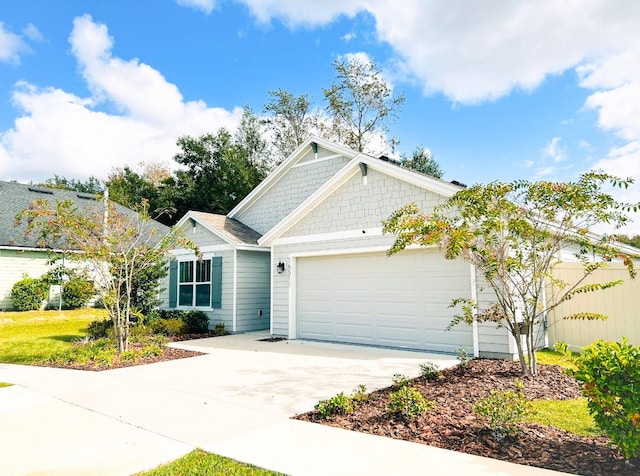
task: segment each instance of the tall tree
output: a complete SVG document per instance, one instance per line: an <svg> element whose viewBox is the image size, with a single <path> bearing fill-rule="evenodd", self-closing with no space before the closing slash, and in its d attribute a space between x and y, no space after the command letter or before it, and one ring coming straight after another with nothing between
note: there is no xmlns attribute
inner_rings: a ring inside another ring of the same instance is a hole
<svg viewBox="0 0 640 476"><path fill-rule="evenodd" d="M413 203L396 211L384 224L384 232L398 235L388 254L399 252L409 245L440 246L446 259L461 259L471 264L495 294L496 304L480 310L477 302L466 298L455 299L451 306L462 306L462 312L454 318L449 328L461 322L469 323L489 321L506 328L513 335L524 376L537 373L535 346L540 336L536 335L549 311L577 295L616 286L621 281L587 284L585 280L616 255L627 265L631 277L635 276L632 260L617 249L608 240L596 241L590 230L597 225L621 226L628 221L626 212L637 207L618 202L603 189L611 185L625 187L632 183L633 179L620 179L597 171L580 175L579 181L566 183L517 181L512 183L493 182L487 185L477 185L458 192L430 214L423 214ZM562 250L573 253L582 265L582 275L575 283L564 282L555 277L553 269ZM605 319L605 316L586 310L563 319ZM554 295L544 294L548 283L560 290ZM521 333L526 337L526 349L522 346Z"/></svg>
<svg viewBox="0 0 640 476"><path fill-rule="evenodd" d="M269 90L270 99L265 106L265 112L270 114L265 121L273 136L273 144L280 157L279 162L288 156L309 137L313 128L314 117L310 114L311 101L307 94L296 96L286 90Z"/></svg>
<svg viewBox="0 0 640 476"><path fill-rule="evenodd" d="M121 213L112 201L105 206L97 206L92 210L78 210L71 201L57 201L54 206L46 200L36 200L16 217L17 223L27 222L26 233L34 233L47 242L64 243L65 248L79 251L79 253L69 253L66 258L75 260L85 267L90 275L96 277L95 284L99 288L102 300L112 320L120 352L127 350L131 320L136 294L136 285L149 274L157 276L160 269L167 273L163 265L169 250L177 245L195 249L193 244L180 236L174 229L161 237L157 224L149 218L146 204L140 205L138 213Z"/></svg>
<svg viewBox="0 0 640 476"><path fill-rule="evenodd" d="M270 169L270 162L268 142L264 139L261 121L252 111L247 105L243 109L243 113L240 124L234 136L234 142L238 147L240 152L244 153L250 166L258 170Z"/></svg>
<svg viewBox="0 0 640 476"><path fill-rule="evenodd" d="M324 96L328 103L326 110L330 117L330 128L335 138L356 150L362 152L367 151L367 146L371 141L372 136L378 134L383 140L388 130L388 123L395 119L405 100L404 94L394 94L390 85L382 76L381 70L371 61L355 56L339 59L333 63L336 73L335 82L327 89L323 88ZM369 151L377 153L382 151Z"/></svg>
<svg viewBox="0 0 640 476"><path fill-rule="evenodd" d="M413 170L438 178L442 177L444 172L432 153L423 147L419 147L415 149L410 158L403 158L402 165Z"/></svg>
<svg viewBox="0 0 640 476"><path fill-rule="evenodd" d="M242 144L238 144L227 130L221 129L215 134L206 134L199 137L183 136L177 142L181 150L173 159L185 168L176 172L175 177L166 181L161 190L161 197L165 203L174 202L178 217L183 216L189 209L215 213L226 214L264 178L266 171L261 165L252 163L251 151Z"/></svg>

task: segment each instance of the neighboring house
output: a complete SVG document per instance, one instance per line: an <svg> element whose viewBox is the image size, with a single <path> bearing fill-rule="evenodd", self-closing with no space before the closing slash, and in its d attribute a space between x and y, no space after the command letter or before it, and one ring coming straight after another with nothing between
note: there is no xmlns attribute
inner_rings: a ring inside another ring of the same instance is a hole
<svg viewBox="0 0 640 476"><path fill-rule="evenodd" d="M415 202L426 213L457 192L461 187L394 165L384 157L376 158L313 136L303 144L225 217L190 211L178 224L200 246L204 260L198 261L192 253L178 250L164 297L164 308L199 308L207 312L213 321L220 320L232 332L269 328L273 336L404 348L451 353L464 346L476 356L514 356L515 345L505 329L497 329L492 323L472 326L459 325L450 331L444 331L456 312L448 307L452 298L465 297L475 299L482 305L491 301L492 295L478 286L475 270L466 262L445 260L438 249L415 248L387 258L386 252L394 241L394 236L383 235L381 222L406 203ZM211 291L211 302L207 295L207 285Z"/></svg>
<svg viewBox="0 0 640 476"><path fill-rule="evenodd" d="M33 201L45 198L53 207L57 201L69 200L80 210L89 213L104 212L104 202L98 201L95 195L65 190L48 188L11 182L0 181L0 310L10 310L12 306L10 297L12 286L26 275L33 278L38 278L44 274L51 268L50 261L53 257L61 257L66 253L76 252L76 250L61 249L62 247L53 243L41 243L35 233L25 236L25 225L15 226L15 218L17 214L28 208ZM116 211L128 215L136 212L116 204ZM157 222L153 225L162 235L168 231L167 227ZM56 296L50 296L50 299L58 300Z"/></svg>

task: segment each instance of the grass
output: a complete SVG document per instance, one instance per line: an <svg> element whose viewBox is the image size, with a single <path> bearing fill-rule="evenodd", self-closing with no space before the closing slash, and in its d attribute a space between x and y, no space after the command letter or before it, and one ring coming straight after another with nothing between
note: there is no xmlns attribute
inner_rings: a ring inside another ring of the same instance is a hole
<svg viewBox="0 0 640 476"><path fill-rule="evenodd" d="M12 384L4 382L0 382L0 388L2 388L12 386Z"/></svg>
<svg viewBox="0 0 640 476"><path fill-rule="evenodd" d="M235 476L283 476L282 474L233 460L228 458L205 452L201 450L197 449L178 459L172 462L149 471L137 474L140 476L186 476L191 475L212 476L216 475Z"/></svg>
<svg viewBox="0 0 640 476"><path fill-rule="evenodd" d="M604 433L598 429L594 421L587 408L587 402L585 398L570 400L537 400L532 402L534 410L533 414L525 419L529 422L537 423L562 429L578 435L590 437L603 435Z"/></svg>
<svg viewBox="0 0 640 476"><path fill-rule="evenodd" d="M87 325L93 320L107 317L106 311L97 309L81 309L68 311L44 311L0 312L0 362L16 364L33 364L48 358L53 355L72 348L72 341L85 335Z"/></svg>
<svg viewBox="0 0 640 476"><path fill-rule="evenodd" d="M572 358L554 350L548 349L543 349L536 352L538 364L553 365L558 365L564 368L575 368L575 367L572 361Z"/></svg>

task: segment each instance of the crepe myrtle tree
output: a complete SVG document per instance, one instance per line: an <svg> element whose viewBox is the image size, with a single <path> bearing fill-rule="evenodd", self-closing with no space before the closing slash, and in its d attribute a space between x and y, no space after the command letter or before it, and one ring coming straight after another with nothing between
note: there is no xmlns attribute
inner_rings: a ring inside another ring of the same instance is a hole
<svg viewBox="0 0 640 476"><path fill-rule="evenodd" d="M439 246L446 259L461 259L473 265L478 275L495 293L495 304L482 309L472 299L455 298L450 305L458 310L447 330L460 323L491 322L507 329L514 338L524 376L535 375L537 371L535 354L536 332L550 310L580 294L606 289L622 283L618 281L590 284L585 280L612 259L622 259L632 279L636 275L631 256L624 254L607 239L599 239L590 231L595 225L623 226L628 220L627 213L638 206L618 202L605 189L611 186L626 188L634 182L631 178L623 179L600 172L589 172L581 175L577 181L565 183L521 180L510 183L494 182L461 190L433 210L431 214L422 213L415 204L409 204L394 212L383 224L383 232L396 235L396 239L388 254L394 254L411 245ZM553 268L563 250L571 250L582 265L581 277L575 282L564 282L554 276ZM567 315L563 319L603 320L606 316L586 310L577 314ZM521 335L525 336L526 346L521 342ZM547 292L551 284L555 292Z"/></svg>
<svg viewBox="0 0 640 476"><path fill-rule="evenodd" d="M78 261L95 280L96 287L113 323L114 331L120 353L126 351L128 347L131 319L137 312L134 303L136 284L141 276L157 270L165 261L170 250L178 245L198 251L195 245L183 237L174 229L161 236L156 223L151 220L148 213L148 202L143 201L134 213L121 213L112 201L96 202L95 208L79 210L70 200L56 201L54 205L45 200L36 200L16 216L16 225L26 223L25 233L36 234L41 245L55 243L56 248L78 250L66 255L68 259Z"/></svg>

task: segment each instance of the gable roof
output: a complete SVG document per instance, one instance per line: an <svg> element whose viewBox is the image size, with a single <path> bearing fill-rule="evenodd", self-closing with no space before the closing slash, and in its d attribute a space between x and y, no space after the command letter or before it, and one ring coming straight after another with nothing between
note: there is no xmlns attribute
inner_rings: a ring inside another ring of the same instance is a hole
<svg viewBox="0 0 640 476"><path fill-rule="evenodd" d="M226 242L235 247L242 246L257 246L258 241L261 236L258 232L238 221L227 216L197 211L189 211L186 215L182 217L175 227L180 228L191 219L199 223L211 232Z"/></svg>
<svg viewBox="0 0 640 476"><path fill-rule="evenodd" d="M270 189L275 186L280 179L308 153L313 143L320 147L350 159L364 154L358 152L346 146L315 136L311 136L301 144L301 145L255 188L237 205L228 213L228 217L233 218L250 208L265 193Z"/></svg>
<svg viewBox="0 0 640 476"><path fill-rule="evenodd" d="M80 212L93 213L104 209L104 203L98 200L96 195L66 190L49 188L12 182L0 181L0 248L37 249L43 248L36 233L25 236L26 223L15 227L15 219L16 215L28 208L33 201L45 198L52 206L57 201L71 201ZM117 212L127 216L133 216L137 212L115 203ZM158 235L162 236L168 232L169 228L158 222L153 221L152 227L159 231ZM47 243L46 247L59 248L52 243Z"/></svg>
<svg viewBox="0 0 640 476"><path fill-rule="evenodd" d="M269 245L291 227L303 218L357 173L362 173L363 169L370 168L416 186L449 198L463 187L431 177L394 164L359 152L348 164L270 230L259 239L258 243L263 246Z"/></svg>

